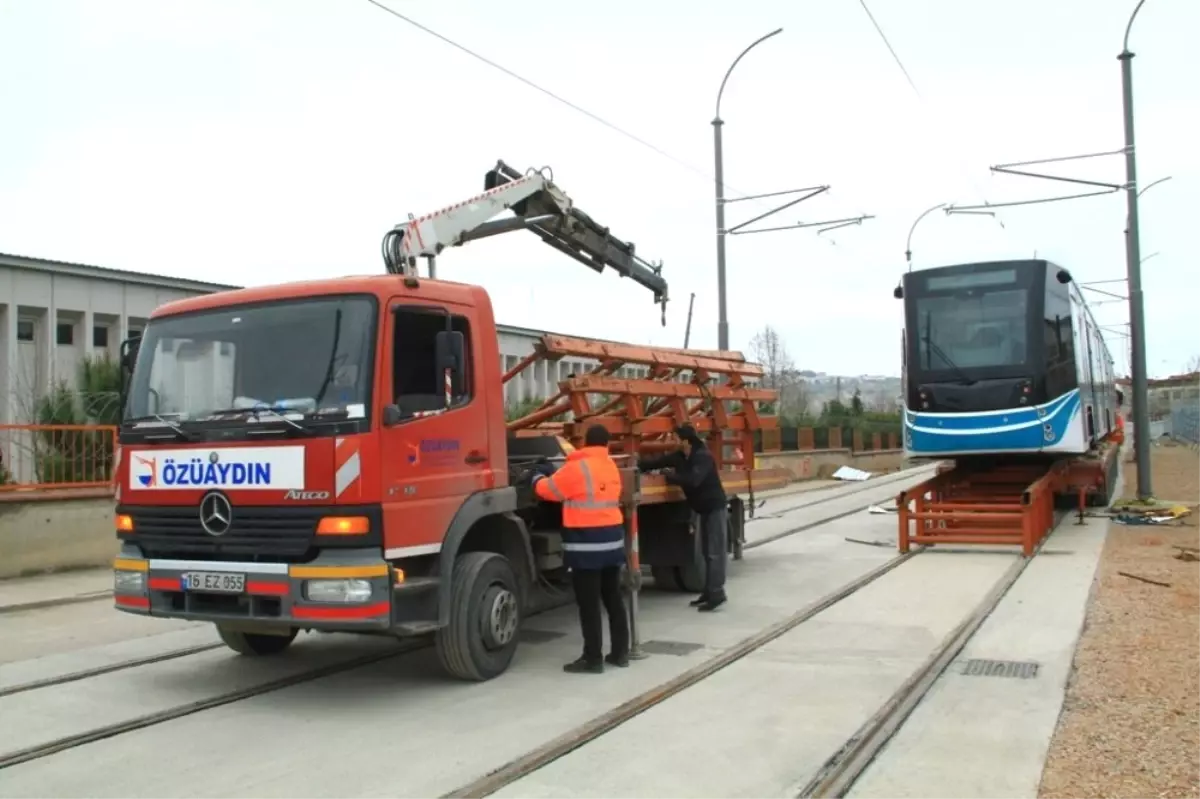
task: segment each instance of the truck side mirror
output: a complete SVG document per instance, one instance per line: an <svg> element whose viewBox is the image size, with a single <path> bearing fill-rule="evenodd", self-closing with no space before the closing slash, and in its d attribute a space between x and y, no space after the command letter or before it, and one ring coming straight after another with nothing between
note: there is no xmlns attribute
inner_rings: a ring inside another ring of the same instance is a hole
<svg viewBox="0 0 1200 799"><path fill-rule="evenodd" d="M122 373L127 377L131 375L136 362L137 355L140 347L141 340L140 336L129 338L122 342L119 351L119 363Z"/></svg>
<svg viewBox="0 0 1200 799"><path fill-rule="evenodd" d="M121 379L120 384L119 398L121 414L123 415L128 395L129 385L140 347L141 338L138 336L127 339L120 345L118 359Z"/></svg>
<svg viewBox="0 0 1200 799"><path fill-rule="evenodd" d="M383 426L388 427L396 426L402 422L404 418L404 414L398 405L394 404L389 404L384 406L382 413L382 422Z"/></svg>
<svg viewBox="0 0 1200 799"><path fill-rule="evenodd" d="M435 341L435 362L438 375L439 387L447 372L450 377L450 393L454 396L463 395L466 376L465 371L465 337L460 331L445 330L437 333Z"/></svg>

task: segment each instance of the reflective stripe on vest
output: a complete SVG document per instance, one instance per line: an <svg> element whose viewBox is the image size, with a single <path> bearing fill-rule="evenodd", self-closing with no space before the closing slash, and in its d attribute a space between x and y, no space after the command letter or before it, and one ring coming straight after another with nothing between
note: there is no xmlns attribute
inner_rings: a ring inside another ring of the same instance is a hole
<svg viewBox="0 0 1200 799"><path fill-rule="evenodd" d="M595 496L594 485L589 465L586 460L579 460L579 465L582 471L585 487L585 499L581 500L565 499L563 503L565 508L588 510L596 510L614 508L618 509L622 506L619 500L597 500ZM557 487L552 485L552 489L557 495Z"/></svg>
<svg viewBox="0 0 1200 799"><path fill-rule="evenodd" d="M553 476L540 478L559 502L565 503L566 501L564 496L555 483Z"/></svg>
<svg viewBox="0 0 1200 799"><path fill-rule="evenodd" d="M564 478L570 481L562 485L569 496L563 501L563 525L568 528L591 528L622 525L623 517L620 500L620 474L613 462L605 456L604 463L598 457L595 466L586 457L571 459L564 468ZM593 467L601 470L600 474L605 496L598 497L596 489L597 482ZM578 468L578 473L572 474L566 470Z"/></svg>
<svg viewBox="0 0 1200 799"><path fill-rule="evenodd" d="M580 552L599 552L616 550L624 548L624 538L612 541L596 543L584 543L563 541L562 546L565 551Z"/></svg>

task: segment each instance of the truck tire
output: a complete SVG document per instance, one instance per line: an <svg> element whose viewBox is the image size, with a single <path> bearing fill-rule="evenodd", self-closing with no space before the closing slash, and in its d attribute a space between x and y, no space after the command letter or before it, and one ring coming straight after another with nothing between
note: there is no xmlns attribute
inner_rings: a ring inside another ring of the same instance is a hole
<svg viewBox="0 0 1200 799"><path fill-rule="evenodd" d="M511 663L518 645L518 634L522 620L517 579L511 564L501 555L490 552L465 552L456 558L453 570L448 624L435 634L435 647L441 665L448 674L462 680L479 682L489 680L503 673Z"/></svg>
<svg viewBox="0 0 1200 799"><path fill-rule="evenodd" d="M219 636L224 644L239 654L247 656L263 656L278 655L287 649L295 639L298 629L292 629L288 635L273 635L249 633L229 628L218 624L216 626Z"/></svg>
<svg viewBox="0 0 1200 799"><path fill-rule="evenodd" d="M676 575L676 568L669 566L651 566L651 574L656 588L660 590L676 592L681 590Z"/></svg>
<svg viewBox="0 0 1200 799"><path fill-rule="evenodd" d="M705 588L705 567L697 557L696 562L685 566L675 567L676 580L681 590L691 593L700 594Z"/></svg>

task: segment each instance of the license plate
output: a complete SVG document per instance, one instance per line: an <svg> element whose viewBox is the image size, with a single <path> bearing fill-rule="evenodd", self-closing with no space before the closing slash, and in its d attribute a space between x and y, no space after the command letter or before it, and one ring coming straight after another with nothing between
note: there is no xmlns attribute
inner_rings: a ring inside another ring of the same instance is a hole
<svg viewBox="0 0 1200 799"><path fill-rule="evenodd" d="M182 586L185 591L213 593L243 593L245 589L245 575L225 572L192 572L182 575Z"/></svg>

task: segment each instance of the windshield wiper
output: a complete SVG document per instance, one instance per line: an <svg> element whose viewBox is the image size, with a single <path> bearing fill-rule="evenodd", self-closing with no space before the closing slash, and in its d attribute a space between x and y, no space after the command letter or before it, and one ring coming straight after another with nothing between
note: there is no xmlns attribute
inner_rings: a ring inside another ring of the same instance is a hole
<svg viewBox="0 0 1200 799"><path fill-rule="evenodd" d="M176 423L169 420L160 414L155 413L142 416L128 418L122 421L126 424L136 424L142 422L152 421L157 421L172 431L179 438L185 441L196 441L196 436L183 428Z"/></svg>
<svg viewBox="0 0 1200 799"><path fill-rule="evenodd" d="M977 382L950 358L940 346L933 341L932 336L931 313L926 312L926 328L923 341L926 345L926 362L931 364L930 353L936 355L957 374L965 385L971 385Z"/></svg>
<svg viewBox="0 0 1200 799"><path fill-rule="evenodd" d="M312 433L311 429L267 406L259 406L257 407L231 408L207 411L202 415L208 417L236 414L245 415L253 415L256 420L260 418L260 414L269 413L276 419L284 422L297 430L307 434Z"/></svg>

